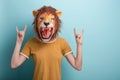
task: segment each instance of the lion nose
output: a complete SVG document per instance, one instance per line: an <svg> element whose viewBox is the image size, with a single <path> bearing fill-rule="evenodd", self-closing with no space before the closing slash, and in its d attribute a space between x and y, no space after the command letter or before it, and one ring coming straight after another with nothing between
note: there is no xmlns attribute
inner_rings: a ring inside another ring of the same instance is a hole
<svg viewBox="0 0 120 80"><path fill-rule="evenodd" d="M44 25L47 26L49 25L49 22L45 23L47 22L44 22Z"/></svg>

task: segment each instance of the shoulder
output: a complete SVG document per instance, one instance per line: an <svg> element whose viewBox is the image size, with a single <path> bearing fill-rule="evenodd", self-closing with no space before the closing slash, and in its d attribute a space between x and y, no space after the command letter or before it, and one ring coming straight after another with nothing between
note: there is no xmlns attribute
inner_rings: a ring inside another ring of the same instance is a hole
<svg viewBox="0 0 120 80"><path fill-rule="evenodd" d="M67 43L66 39L61 37L59 37L58 40L59 43L63 44Z"/></svg>
<svg viewBox="0 0 120 80"><path fill-rule="evenodd" d="M60 37L58 37L58 41L61 42L67 41L63 38L61 37Z"/></svg>
<svg viewBox="0 0 120 80"><path fill-rule="evenodd" d="M33 44L37 42L38 40L35 38L30 38L29 40L28 38L27 44Z"/></svg>
<svg viewBox="0 0 120 80"><path fill-rule="evenodd" d="M27 42L30 42L35 41L35 38L30 38L30 40L29 38Z"/></svg>

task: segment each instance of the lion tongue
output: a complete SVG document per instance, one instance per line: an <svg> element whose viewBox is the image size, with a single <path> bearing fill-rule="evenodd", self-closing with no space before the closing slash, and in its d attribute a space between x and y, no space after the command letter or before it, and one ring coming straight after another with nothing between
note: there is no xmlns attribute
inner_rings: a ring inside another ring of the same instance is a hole
<svg viewBox="0 0 120 80"><path fill-rule="evenodd" d="M51 32L50 30L46 28L45 30L44 28L44 31L42 33L43 38L48 38L50 36Z"/></svg>

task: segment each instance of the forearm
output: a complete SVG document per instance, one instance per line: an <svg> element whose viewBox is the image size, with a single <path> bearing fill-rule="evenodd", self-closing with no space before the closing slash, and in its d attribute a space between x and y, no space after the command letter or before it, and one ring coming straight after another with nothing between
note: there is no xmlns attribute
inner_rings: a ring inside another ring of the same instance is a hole
<svg viewBox="0 0 120 80"><path fill-rule="evenodd" d="M82 67L82 45L81 44L77 44L76 53L77 54L75 60L75 64L77 69L78 67L79 71Z"/></svg>
<svg viewBox="0 0 120 80"><path fill-rule="evenodd" d="M23 63L26 59L26 58L20 55L20 51L21 47L24 37L26 31L26 27L25 25L24 30L20 31L19 31L17 26L16 25L16 29L17 35L16 44L13 54L11 62L11 68L15 68L19 66L21 63L22 65L22 61Z"/></svg>
<svg viewBox="0 0 120 80"><path fill-rule="evenodd" d="M12 67L16 66L19 60L20 53L19 55L20 51L20 50L22 43L16 42L16 44L13 54L11 62L11 67Z"/></svg>

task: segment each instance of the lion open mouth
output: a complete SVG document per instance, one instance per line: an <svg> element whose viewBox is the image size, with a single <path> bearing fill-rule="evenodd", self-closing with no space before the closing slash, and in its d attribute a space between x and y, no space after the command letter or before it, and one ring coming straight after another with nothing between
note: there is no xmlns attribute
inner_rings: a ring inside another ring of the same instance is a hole
<svg viewBox="0 0 120 80"><path fill-rule="evenodd" d="M53 30L53 29L54 28L50 27L45 28L47 27L41 27L40 30L40 34L43 39L48 39L52 36Z"/></svg>

